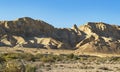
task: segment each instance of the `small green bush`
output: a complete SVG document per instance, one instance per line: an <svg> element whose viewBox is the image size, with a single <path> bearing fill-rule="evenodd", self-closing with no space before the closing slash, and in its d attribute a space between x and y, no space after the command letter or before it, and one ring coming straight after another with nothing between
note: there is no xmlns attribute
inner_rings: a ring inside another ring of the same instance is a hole
<svg viewBox="0 0 120 72"><path fill-rule="evenodd" d="M6 61L3 57L0 57L0 63L2 63Z"/></svg>
<svg viewBox="0 0 120 72"><path fill-rule="evenodd" d="M120 57L112 57L111 56L110 61L120 61Z"/></svg>
<svg viewBox="0 0 120 72"><path fill-rule="evenodd" d="M50 62L61 61L63 59L62 56L50 54L39 54L35 55L35 57L36 59L41 61L44 62Z"/></svg>
<svg viewBox="0 0 120 72"><path fill-rule="evenodd" d="M35 56L29 53L25 53L22 55L24 55L23 59L27 61L35 61L36 57L35 59Z"/></svg>
<svg viewBox="0 0 120 72"><path fill-rule="evenodd" d="M25 72L36 72L36 67L35 66L27 65L25 67Z"/></svg>
<svg viewBox="0 0 120 72"><path fill-rule="evenodd" d="M15 59L22 59L23 57L21 53L4 53L6 54L2 54L1 57L5 59L7 61Z"/></svg>
<svg viewBox="0 0 120 72"><path fill-rule="evenodd" d="M74 58L74 54L72 53L70 54L68 54L67 57L69 59L73 59Z"/></svg>
<svg viewBox="0 0 120 72"><path fill-rule="evenodd" d="M25 71L25 67L24 64L19 61L15 60L10 61L6 62L6 65L2 72L24 72Z"/></svg>
<svg viewBox="0 0 120 72"><path fill-rule="evenodd" d="M44 57L40 58L40 61L45 62L55 62L54 58L51 56L47 57L49 56L42 56Z"/></svg>

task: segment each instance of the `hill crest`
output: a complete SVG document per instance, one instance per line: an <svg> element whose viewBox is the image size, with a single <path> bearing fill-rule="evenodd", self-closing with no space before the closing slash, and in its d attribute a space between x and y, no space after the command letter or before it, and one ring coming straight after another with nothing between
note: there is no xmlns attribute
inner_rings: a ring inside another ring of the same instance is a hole
<svg viewBox="0 0 120 72"><path fill-rule="evenodd" d="M22 17L24 18L18 18L17 20L11 21L0 21L0 46L16 47L20 47L37 48L54 49L72 49L76 50L76 53L83 52L91 52L108 53L120 53L120 26L117 26L108 24L101 22L89 22L86 24L78 27L75 25L71 28L56 28L53 26L41 20L35 20L31 18L27 17Z"/></svg>

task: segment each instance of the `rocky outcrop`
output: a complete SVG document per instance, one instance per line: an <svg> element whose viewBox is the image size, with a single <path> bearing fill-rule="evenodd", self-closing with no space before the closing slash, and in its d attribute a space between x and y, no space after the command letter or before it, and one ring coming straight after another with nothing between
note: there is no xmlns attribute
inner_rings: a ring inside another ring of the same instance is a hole
<svg viewBox="0 0 120 72"><path fill-rule="evenodd" d="M86 24L79 27L76 26L78 25L75 25L71 28L55 28L51 25L43 21L39 20L35 20L31 18L27 17L23 17L13 21L0 21L0 46L5 46L17 48L18 47L38 48L51 49L75 49L76 53L83 52L90 52L111 53L120 53L120 26L112 25L100 22L89 22Z"/></svg>
<svg viewBox="0 0 120 72"><path fill-rule="evenodd" d="M18 35L25 36L23 37L28 36L26 37L31 36L35 36L44 34L48 34L49 35L54 29L54 27L43 21L38 20L34 20L30 18L26 17L22 18L20 18L14 21L4 21L0 22L0 25L2 28L0 28L0 32L1 31L5 34L4 32L5 31L7 34ZM5 30L3 31L3 28Z"/></svg>
<svg viewBox="0 0 120 72"><path fill-rule="evenodd" d="M92 22L88 22L86 25L82 26L79 27L79 31L80 30L86 34L84 39L77 44L76 47L79 48L75 51L78 52L93 52L108 53L120 53L120 41L119 43L120 35L120 31L119 26L111 25L100 22L96 23Z"/></svg>
<svg viewBox="0 0 120 72"><path fill-rule="evenodd" d="M50 25L47 23L43 21L39 20L32 20L34 19L27 17L23 17L25 18L20 18L16 20L12 21L0 21L0 46L18 47L23 47L38 48L55 49L67 49L72 48L70 44L71 41L68 40L71 39L71 37L70 39L68 35L72 32L70 32L69 29L66 29L65 31L63 30L65 29L59 29L55 28L51 25ZM65 34L65 33L69 33L69 34ZM63 31L65 32L61 32ZM67 37L64 37L65 36Z"/></svg>

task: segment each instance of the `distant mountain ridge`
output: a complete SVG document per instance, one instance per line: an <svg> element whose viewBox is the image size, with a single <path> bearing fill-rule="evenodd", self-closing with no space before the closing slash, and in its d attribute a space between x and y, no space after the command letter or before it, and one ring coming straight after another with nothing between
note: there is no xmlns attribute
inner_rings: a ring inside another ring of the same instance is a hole
<svg viewBox="0 0 120 72"><path fill-rule="evenodd" d="M102 22L89 22L86 24L78 27L75 25L71 28L56 28L53 26L43 21L39 20L35 20L31 18L27 17L23 17L13 21L0 21L0 46L2 47L4 46L17 48L18 47L38 48L53 49L72 49L76 50L76 52L87 52L110 53L115 53L120 54L120 26L107 24Z"/></svg>

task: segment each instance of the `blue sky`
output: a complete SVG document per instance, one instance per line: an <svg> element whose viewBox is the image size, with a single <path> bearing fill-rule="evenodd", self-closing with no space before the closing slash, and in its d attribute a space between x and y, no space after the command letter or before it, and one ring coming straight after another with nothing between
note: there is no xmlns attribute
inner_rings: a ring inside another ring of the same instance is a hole
<svg viewBox="0 0 120 72"><path fill-rule="evenodd" d="M0 0L0 20L13 20L17 18L24 17L30 17L35 19L39 19L45 21L50 24L51 24L56 27L71 27L74 25L72 24L77 24L79 26L88 22L103 22L111 24L115 24L119 25L120 23L120 0Z"/></svg>

